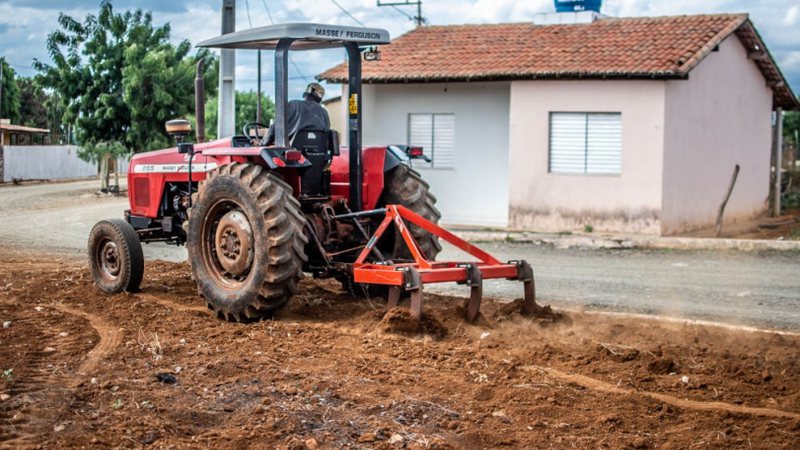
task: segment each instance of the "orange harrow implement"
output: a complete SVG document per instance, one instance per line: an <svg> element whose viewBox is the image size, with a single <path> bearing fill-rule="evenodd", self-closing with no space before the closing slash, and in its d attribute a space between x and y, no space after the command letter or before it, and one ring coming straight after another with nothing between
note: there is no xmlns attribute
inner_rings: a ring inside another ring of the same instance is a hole
<svg viewBox="0 0 800 450"><path fill-rule="evenodd" d="M396 307L403 292L409 293L411 302L410 309L412 317L420 319L422 311L423 286L429 283L454 282L470 287L471 293L464 306L466 320L472 322L478 317L482 298L483 280L504 278L523 282L524 288L522 313L531 317L549 313L549 307L543 308L536 303L533 270L525 260L503 263L486 252L456 236L401 205L387 205L385 208L357 213L361 216L386 213L384 219L359 255L353 266L354 282L389 286L388 309ZM406 222L426 230L479 260L478 262L451 262L429 261L420 249L407 227ZM395 262L384 259L374 246L391 224L395 226L404 240L413 258L413 262ZM378 257L371 262L366 262L371 253Z"/></svg>

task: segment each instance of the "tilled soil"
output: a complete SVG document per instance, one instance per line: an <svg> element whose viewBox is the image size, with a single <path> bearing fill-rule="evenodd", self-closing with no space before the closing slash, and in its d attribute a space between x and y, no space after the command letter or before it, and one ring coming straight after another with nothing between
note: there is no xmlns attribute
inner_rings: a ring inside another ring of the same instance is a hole
<svg viewBox="0 0 800 450"><path fill-rule="evenodd" d="M332 282L306 280L290 307L273 320L246 325L223 322L212 316L198 299L187 264L149 262L141 294L105 296L94 288L84 262L55 256L35 257L0 249L0 322L11 322L0 330L0 447L17 448L453 448L799 448L800 437L800 340L797 336L573 313L559 322L523 318L506 305L486 300L475 325L463 322L460 299L426 295L424 328L409 327L404 309L385 312L382 299L355 300Z"/></svg>

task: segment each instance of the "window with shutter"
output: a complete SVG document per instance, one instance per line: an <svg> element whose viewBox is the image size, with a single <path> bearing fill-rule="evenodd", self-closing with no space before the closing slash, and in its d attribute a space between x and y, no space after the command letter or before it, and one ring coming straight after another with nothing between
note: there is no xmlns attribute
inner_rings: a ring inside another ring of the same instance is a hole
<svg viewBox="0 0 800 450"><path fill-rule="evenodd" d="M621 173L622 134L621 113L550 113L550 122L549 172L553 173L617 175Z"/></svg>
<svg viewBox="0 0 800 450"><path fill-rule="evenodd" d="M454 167L455 163L455 114L418 114L414 113L408 115L408 137L409 145L423 147L425 155L432 159L431 164L418 159L413 161L414 167L423 167L449 169Z"/></svg>

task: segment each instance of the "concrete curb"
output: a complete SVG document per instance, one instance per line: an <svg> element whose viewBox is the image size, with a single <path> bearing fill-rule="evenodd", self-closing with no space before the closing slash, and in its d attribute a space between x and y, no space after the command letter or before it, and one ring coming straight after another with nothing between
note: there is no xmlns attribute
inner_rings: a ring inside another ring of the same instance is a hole
<svg viewBox="0 0 800 450"><path fill-rule="evenodd" d="M470 242L533 243L543 245L549 245L563 249L574 248L597 249L666 249L689 250L726 250L749 251L800 251L800 241L764 240L727 239L665 237L636 235L619 236L609 235L572 234L566 235L510 231L491 231L455 230L454 234Z"/></svg>

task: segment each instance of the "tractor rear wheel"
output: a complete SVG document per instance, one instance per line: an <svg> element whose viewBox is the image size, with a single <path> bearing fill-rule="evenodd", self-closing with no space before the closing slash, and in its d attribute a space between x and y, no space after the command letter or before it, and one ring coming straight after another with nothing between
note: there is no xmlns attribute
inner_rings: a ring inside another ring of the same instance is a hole
<svg viewBox="0 0 800 450"><path fill-rule="evenodd" d="M392 204L402 205L433 223L437 223L441 217L439 210L435 207L436 197L431 193L429 184L423 180L420 174L407 165L402 164L385 174L383 192L380 206ZM406 259L411 259L412 256L399 232L396 229L393 235L385 236L378 242L378 247L386 258L391 260ZM433 261L441 250L438 237L410 223L409 229L423 253L429 260ZM386 286L355 283L351 277L341 280L342 287L356 297L370 297L385 296L388 291Z"/></svg>
<svg viewBox="0 0 800 450"><path fill-rule="evenodd" d="M277 175L254 164L231 163L209 172L205 181L201 182L190 212L187 246L193 276L198 286L198 291L218 317L231 321L250 322L267 317L286 304L291 296L296 293L298 284L303 276L302 267L307 258L304 251L307 239L304 233L305 217L301 214L299 202L293 197L291 187Z"/></svg>
<svg viewBox="0 0 800 450"><path fill-rule="evenodd" d="M101 291L110 294L116 294L124 291L137 292L143 277L144 265L144 259L141 244L134 228L126 220L116 219L110 219L98 222L91 231L88 243L88 249L92 278Z"/></svg>
<svg viewBox="0 0 800 450"><path fill-rule="evenodd" d="M403 206L433 223L437 223L441 217L439 210L435 207L436 197L431 193L429 184L423 180L419 173L407 165L401 164L385 175L382 205L395 204ZM409 230L427 259L433 261L442 249L438 237L410 223ZM386 252L392 255L390 259L408 259L412 257L399 231L395 230L391 252Z"/></svg>

